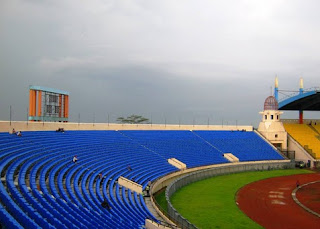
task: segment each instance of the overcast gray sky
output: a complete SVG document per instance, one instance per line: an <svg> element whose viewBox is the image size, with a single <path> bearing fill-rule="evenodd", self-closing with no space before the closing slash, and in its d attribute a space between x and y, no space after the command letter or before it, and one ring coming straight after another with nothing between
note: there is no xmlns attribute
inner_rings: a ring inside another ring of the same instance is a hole
<svg viewBox="0 0 320 229"><path fill-rule="evenodd" d="M120 115L141 114L152 119L154 123L162 123L166 117L167 123L191 123L216 124L226 123L231 124L256 124L261 120L258 112L262 110L265 98L270 95L276 73L279 78L280 89L298 90L299 78L303 77L305 81L305 88L320 86L319 78L320 46L320 2L307 0L295 1L268 0L264 1L248 0L240 1L186 0L52 0L0 0L0 120L9 120L9 105L13 106L13 120L26 120L28 101L28 85L36 85L56 88L70 92L70 121L78 121L79 112L82 122L106 122L108 114L112 122ZM286 116L297 118L298 114L293 113Z"/></svg>

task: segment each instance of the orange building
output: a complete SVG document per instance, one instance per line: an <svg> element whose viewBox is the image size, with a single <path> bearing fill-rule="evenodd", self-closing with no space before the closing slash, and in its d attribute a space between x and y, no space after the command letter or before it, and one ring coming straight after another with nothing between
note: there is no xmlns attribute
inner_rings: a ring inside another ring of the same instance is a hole
<svg viewBox="0 0 320 229"><path fill-rule="evenodd" d="M48 88L39 86L30 86L29 89L29 118L28 116L29 121L51 121L68 122L69 110L69 92L64 91L57 89Z"/></svg>

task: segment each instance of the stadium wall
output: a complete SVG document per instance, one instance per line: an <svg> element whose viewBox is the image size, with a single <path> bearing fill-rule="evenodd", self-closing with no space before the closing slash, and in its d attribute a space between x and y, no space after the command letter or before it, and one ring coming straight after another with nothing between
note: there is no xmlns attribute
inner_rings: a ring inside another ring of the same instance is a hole
<svg viewBox="0 0 320 229"><path fill-rule="evenodd" d="M216 165L211 168L198 171L190 173L179 178L174 180L166 189L166 199L168 203L168 214L171 221L178 225L182 228L198 228L192 224L186 219L178 213L172 205L170 201L170 197L179 189L191 183L212 177L221 175L225 175L234 173L238 173L248 171L257 171L279 169L283 169L294 168L295 164L289 160L280 160L278 161L272 161L250 162L242 162L235 164L230 164Z"/></svg>
<svg viewBox="0 0 320 229"><path fill-rule="evenodd" d="M281 119L282 124L283 123L286 123L299 124L299 119ZM303 119L303 123L305 124L314 123L319 123L320 125L320 119Z"/></svg>
<svg viewBox="0 0 320 229"><path fill-rule="evenodd" d="M68 130L240 130L253 131L253 126L217 125L189 125L149 124L131 124L99 123L73 123L69 122L65 123L61 122L37 122L15 121L0 121L0 132L11 132L13 128L17 131L51 131L56 130L59 128L63 128L67 131Z"/></svg>
<svg viewBox="0 0 320 229"><path fill-rule="evenodd" d="M308 161L310 161L310 165L312 169L313 168L317 166L317 160L312 157L297 141L288 134L288 149L291 151L295 151L295 160L298 161L304 161L307 165Z"/></svg>

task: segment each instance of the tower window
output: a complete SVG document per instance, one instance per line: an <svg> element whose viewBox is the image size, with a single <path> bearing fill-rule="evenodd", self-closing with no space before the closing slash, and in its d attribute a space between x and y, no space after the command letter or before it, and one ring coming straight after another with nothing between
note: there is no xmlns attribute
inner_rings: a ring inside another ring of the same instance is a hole
<svg viewBox="0 0 320 229"><path fill-rule="evenodd" d="M265 120L267 120L267 115L265 115Z"/></svg>
<svg viewBox="0 0 320 229"><path fill-rule="evenodd" d="M277 120L279 120L279 115L277 115Z"/></svg>
<svg viewBox="0 0 320 229"><path fill-rule="evenodd" d="M278 134L275 134L275 138L278 138Z"/></svg>
<svg viewBox="0 0 320 229"><path fill-rule="evenodd" d="M273 115L271 115L271 120L273 120Z"/></svg>

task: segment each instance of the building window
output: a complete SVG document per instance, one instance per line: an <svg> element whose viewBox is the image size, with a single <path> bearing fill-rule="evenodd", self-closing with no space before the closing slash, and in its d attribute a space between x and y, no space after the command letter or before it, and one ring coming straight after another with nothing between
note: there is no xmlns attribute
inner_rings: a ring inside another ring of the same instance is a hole
<svg viewBox="0 0 320 229"><path fill-rule="evenodd" d="M59 113L60 107L59 106L55 106L55 113Z"/></svg>
<svg viewBox="0 0 320 229"><path fill-rule="evenodd" d="M279 120L279 115L277 115L277 120Z"/></svg>
<svg viewBox="0 0 320 229"><path fill-rule="evenodd" d="M267 120L267 115L265 115L265 120Z"/></svg>
<svg viewBox="0 0 320 229"><path fill-rule="evenodd" d="M52 111L52 106L51 105L47 105L46 108L46 113L50 113L51 115Z"/></svg>
<svg viewBox="0 0 320 229"><path fill-rule="evenodd" d="M54 95L49 95L49 102L52 103L50 102L57 103L58 99L58 96Z"/></svg>
<svg viewBox="0 0 320 229"><path fill-rule="evenodd" d="M273 120L273 115L271 115L271 120Z"/></svg>
<svg viewBox="0 0 320 229"><path fill-rule="evenodd" d="M275 134L275 138L278 138L278 134Z"/></svg>

